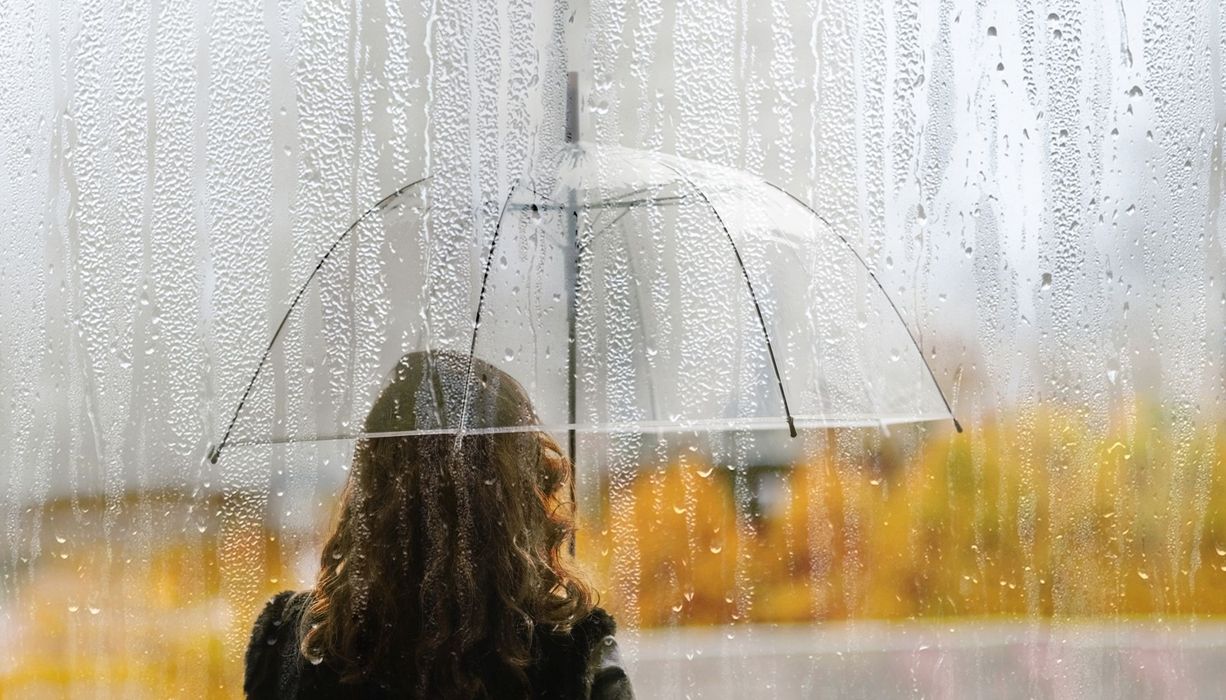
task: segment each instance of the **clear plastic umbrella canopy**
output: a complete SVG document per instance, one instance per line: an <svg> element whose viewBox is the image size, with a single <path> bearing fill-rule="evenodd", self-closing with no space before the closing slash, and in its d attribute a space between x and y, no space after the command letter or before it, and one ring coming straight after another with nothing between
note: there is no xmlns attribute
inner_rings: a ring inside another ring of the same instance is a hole
<svg viewBox="0 0 1226 700"><path fill-rule="evenodd" d="M416 181L378 203L338 237L311 271L269 341L240 406L218 422L226 428L212 455L225 446L337 439L394 434L522 430L530 423L551 431L804 429L952 419L951 412L906 322L853 246L806 203L750 174L669 155L587 144L570 144L527 170L505 200L491 204L500 217L493 237L484 243L477 276L432 266L429 242L434 228L431 179ZM428 350L436 369L419 374L421 400L401 409L417 414L385 426L365 426L367 413L403 357ZM476 299L470 336L440 344L430 329L428 308L436 285L457 285ZM493 364L518 381L532 401L536 420L526 422L479 403L494 393L473 390L484 378L469 357ZM253 398L278 386L273 378L296 372L302 395L277 398L275 416L261 415Z"/></svg>

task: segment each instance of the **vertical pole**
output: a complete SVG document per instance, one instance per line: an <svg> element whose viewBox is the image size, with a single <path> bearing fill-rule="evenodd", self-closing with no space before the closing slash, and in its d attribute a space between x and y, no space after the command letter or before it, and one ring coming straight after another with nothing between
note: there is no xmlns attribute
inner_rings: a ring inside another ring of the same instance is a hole
<svg viewBox="0 0 1226 700"><path fill-rule="evenodd" d="M565 133L565 141L570 144L579 142L578 89L578 72L572 71L567 73L567 95Z"/></svg>
<svg viewBox="0 0 1226 700"><path fill-rule="evenodd" d="M567 246L565 280L568 297L567 317L568 329L568 456L571 463L570 496L573 508L577 508L576 492L577 472L576 458L577 452L575 424L577 417L576 372L577 368L576 355L577 349L576 324L579 269L577 193L572 188L568 194L566 218L567 226ZM565 140L569 145L579 142L578 72L570 71L567 76L567 99L565 120ZM573 557L575 551L575 541L572 536L570 543L570 552Z"/></svg>

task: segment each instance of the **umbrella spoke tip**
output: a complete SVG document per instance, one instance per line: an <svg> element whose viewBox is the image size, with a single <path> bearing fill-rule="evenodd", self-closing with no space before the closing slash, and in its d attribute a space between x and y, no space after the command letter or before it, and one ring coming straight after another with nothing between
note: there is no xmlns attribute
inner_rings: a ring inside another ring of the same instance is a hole
<svg viewBox="0 0 1226 700"><path fill-rule="evenodd" d="M221 445L211 445L208 450L206 458L210 464L216 464L219 459L221 449Z"/></svg>
<svg viewBox="0 0 1226 700"><path fill-rule="evenodd" d="M951 418L953 421L955 429L958 434L963 434L964 430L961 424L956 417L951 415Z"/></svg>

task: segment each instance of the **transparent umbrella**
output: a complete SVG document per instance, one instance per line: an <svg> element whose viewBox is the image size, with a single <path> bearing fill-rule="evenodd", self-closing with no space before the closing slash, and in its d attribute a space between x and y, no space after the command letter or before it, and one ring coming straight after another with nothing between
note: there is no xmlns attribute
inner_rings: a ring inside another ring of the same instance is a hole
<svg viewBox="0 0 1226 700"><path fill-rule="evenodd" d="M392 369L407 353L428 350L447 358L480 358L506 371L523 386L536 409L536 426L570 434L572 452L575 431L714 430L803 429L952 419L950 407L899 311L853 246L803 201L751 174L671 155L571 142L521 177L506 200L499 202L496 232L483 248L477 275L438 266L431 253L436 228L430 179L422 179L385 198L336 239L317 264L286 311L211 456L215 462L225 446L429 433L524 430L523 421L498 418L509 414L473 405L479 371L424 372L419 413L404 429L363 433L363 420ZM461 340L439 341L428 320L439 285L458 285L474 301L470 327ZM272 416L250 408L260 392L277 392L274 376L299 390L276 398Z"/></svg>

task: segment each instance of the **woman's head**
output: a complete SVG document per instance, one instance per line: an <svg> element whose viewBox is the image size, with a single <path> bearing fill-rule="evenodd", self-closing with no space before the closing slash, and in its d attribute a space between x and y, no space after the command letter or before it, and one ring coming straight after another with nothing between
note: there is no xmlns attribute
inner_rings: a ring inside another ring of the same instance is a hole
<svg viewBox="0 0 1226 700"><path fill-rule="evenodd" d="M549 435L536 429L535 413L523 388L509 375L478 359L450 353L422 352L404 356L371 410L364 427L367 434L402 433L398 436L364 438L358 443L335 529L324 547L314 600L305 618L302 651L311 660L325 659L350 679L377 675L424 696L484 696L491 668L504 683L524 680L523 670L531 659L532 633L538 624L565 629L591 611L590 589L570 571L563 553L574 526L573 507L567 496L573 468ZM462 422L477 433L455 432Z"/></svg>

